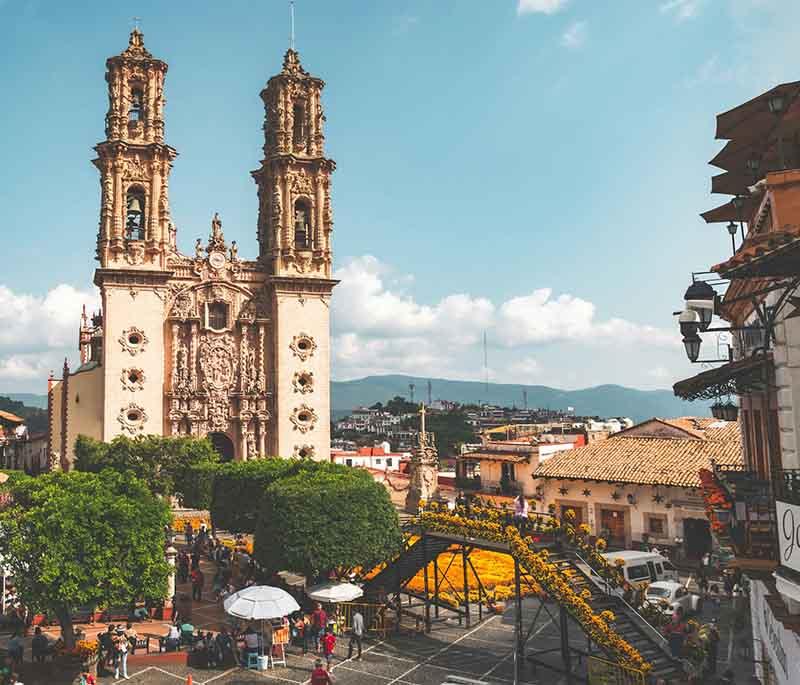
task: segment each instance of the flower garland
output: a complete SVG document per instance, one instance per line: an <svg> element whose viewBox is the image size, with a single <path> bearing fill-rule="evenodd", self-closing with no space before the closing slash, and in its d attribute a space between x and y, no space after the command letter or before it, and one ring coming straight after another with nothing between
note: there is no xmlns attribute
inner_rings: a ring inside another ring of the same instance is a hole
<svg viewBox="0 0 800 685"><path fill-rule="evenodd" d="M592 640L617 657L622 665L647 672L652 668L636 649L610 628L608 619L596 614L586 600L587 590L580 596L574 591L568 576L561 572L556 565L548 561L548 556L530 549L531 538L524 538L514 526L508 526L504 529L500 524L492 521L489 515L483 520L436 510L423 511L419 518L421 525L430 530L467 537L479 537L486 540L508 544L513 557L518 560L541 586L579 622ZM572 536L578 535L573 526L566 525L567 529L572 528Z"/></svg>

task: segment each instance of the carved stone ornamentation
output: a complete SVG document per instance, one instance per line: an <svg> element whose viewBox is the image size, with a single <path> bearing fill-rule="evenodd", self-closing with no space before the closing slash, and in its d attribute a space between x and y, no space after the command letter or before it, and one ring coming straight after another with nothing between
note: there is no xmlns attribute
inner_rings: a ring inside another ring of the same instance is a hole
<svg viewBox="0 0 800 685"><path fill-rule="evenodd" d="M134 436L142 433L148 417L143 407L131 401L127 406L122 408L117 418L118 422L121 424L122 430Z"/></svg>
<svg viewBox="0 0 800 685"><path fill-rule="evenodd" d="M319 418L313 408L305 404L303 404L294 409L290 419L296 430L297 430L304 434L313 429Z"/></svg>
<svg viewBox="0 0 800 685"><path fill-rule="evenodd" d="M296 357L297 357L304 362L313 355L317 347L317 345L312 336L302 332L295 336L290 344L290 348Z"/></svg>
<svg viewBox="0 0 800 685"><path fill-rule="evenodd" d="M208 430L211 432L225 432L228 427L230 408L230 403L227 397L223 396L212 396L208 402Z"/></svg>
<svg viewBox="0 0 800 685"><path fill-rule="evenodd" d="M307 371L295 373L292 381L295 393L308 394L313 392L314 388L314 376L313 372Z"/></svg>
<svg viewBox="0 0 800 685"><path fill-rule="evenodd" d="M138 368L127 368L122 370L121 375L121 383L124 390L135 392L143 389L143 387L145 380L145 375L142 369Z"/></svg>
<svg viewBox="0 0 800 685"><path fill-rule="evenodd" d="M172 317L184 320L194 315L194 303L192 294L188 289L179 290L175 295L171 311Z"/></svg>
<svg viewBox="0 0 800 685"><path fill-rule="evenodd" d="M303 445L295 445L293 452L293 457L301 459L314 459L316 452L314 445L305 444Z"/></svg>
<svg viewBox="0 0 800 685"><path fill-rule="evenodd" d="M421 502L430 502L438 496L438 454L434 442L434 434L426 432L425 420L426 412L425 405L420 405L420 427L418 444L412 451L412 457L410 465L410 474L409 487L405 503L406 512L417 513Z"/></svg>
<svg viewBox="0 0 800 685"><path fill-rule="evenodd" d="M139 354L145 349L148 343L148 338L142 330L136 327L131 327L123 331L118 340L123 350L128 352L132 356Z"/></svg>
<svg viewBox="0 0 800 685"><path fill-rule="evenodd" d="M256 459L258 456L258 451L255 432L254 430L249 430L246 435L247 459Z"/></svg>
<svg viewBox="0 0 800 685"><path fill-rule="evenodd" d="M305 195L312 196L314 189L313 179L306 174L305 170L301 168L293 177L291 185L292 192L295 197L298 195Z"/></svg>
<svg viewBox="0 0 800 685"><path fill-rule="evenodd" d="M185 395L191 391L191 386L189 360L189 352L186 344L180 344L176 352L175 359L175 368L173 374L173 389L176 393Z"/></svg>
<svg viewBox="0 0 800 685"><path fill-rule="evenodd" d="M131 265L139 265L144 263L145 259L145 247L141 242L135 241L129 241L126 245L126 249L124 254L126 262Z"/></svg>
<svg viewBox="0 0 800 685"><path fill-rule="evenodd" d="M217 337L202 336L199 350L200 364L203 374L203 387L209 393L227 392L234 383L236 368L236 354L234 342L229 335Z"/></svg>

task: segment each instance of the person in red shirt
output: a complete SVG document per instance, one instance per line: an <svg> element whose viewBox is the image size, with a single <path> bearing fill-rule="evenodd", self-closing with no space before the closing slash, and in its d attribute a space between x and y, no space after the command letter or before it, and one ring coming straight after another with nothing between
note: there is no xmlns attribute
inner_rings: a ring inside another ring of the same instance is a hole
<svg viewBox="0 0 800 685"><path fill-rule="evenodd" d="M327 668L330 669L336 642L336 638L332 630L327 630L322 638L323 652L327 665Z"/></svg>
<svg viewBox="0 0 800 685"><path fill-rule="evenodd" d="M314 646L317 653L320 651L320 637L325 631L327 624L327 615L320 603L317 603L315 609L312 613L311 618L311 635Z"/></svg>
<svg viewBox="0 0 800 685"><path fill-rule="evenodd" d="M201 601L204 584L204 574L198 567L192 571L191 575L192 587L192 600Z"/></svg>
<svg viewBox="0 0 800 685"><path fill-rule="evenodd" d="M333 675L323 667L323 663L321 659L317 658L315 662L315 667L311 676L310 685L332 685L335 681Z"/></svg>

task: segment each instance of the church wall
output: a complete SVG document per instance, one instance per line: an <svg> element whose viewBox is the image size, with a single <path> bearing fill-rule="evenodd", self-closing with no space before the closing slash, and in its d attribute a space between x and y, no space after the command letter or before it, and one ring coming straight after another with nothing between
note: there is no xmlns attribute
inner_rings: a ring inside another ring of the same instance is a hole
<svg viewBox="0 0 800 685"><path fill-rule="evenodd" d="M63 419L62 415L63 395L62 381L55 381L49 387L48 394L49 436L49 449L52 454L58 457L56 461L60 460L63 431Z"/></svg>
<svg viewBox="0 0 800 685"><path fill-rule="evenodd" d="M160 295L150 289L128 289L106 286L103 291L104 319L104 369L105 403L103 421L103 439L109 441L120 434L130 437L142 434L164 434L163 402L164 382L164 307ZM131 382L129 378L131 372L141 373L141 382ZM139 335L138 343L130 337Z"/></svg>
<svg viewBox="0 0 800 685"><path fill-rule="evenodd" d="M85 435L99 440L103 438L103 368L98 366L92 369L76 373L70 376L68 390L67 451L66 457L71 465L74 461L74 453L75 443L79 435Z"/></svg>
<svg viewBox="0 0 800 685"><path fill-rule="evenodd" d="M329 368L330 364L329 299L322 300L319 295L305 295L301 301L297 294L278 294L275 303L275 354L277 365L275 383L277 422L277 455L282 457L305 456L324 462L330 460L330 387ZM298 374L313 374L312 388L303 392L300 388ZM300 421L307 408L313 420L306 423ZM311 348L302 350L305 339Z"/></svg>

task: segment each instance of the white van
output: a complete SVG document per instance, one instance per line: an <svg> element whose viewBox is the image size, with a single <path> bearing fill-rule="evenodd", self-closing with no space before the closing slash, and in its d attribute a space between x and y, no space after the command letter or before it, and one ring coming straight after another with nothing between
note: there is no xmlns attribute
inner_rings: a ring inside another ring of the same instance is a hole
<svg viewBox="0 0 800 685"><path fill-rule="evenodd" d="M640 587L656 581L669 580L679 581L678 571L667 558L658 553L628 550L601 554L612 566L616 566L619 559L623 559L622 569L626 580L636 587Z"/></svg>

